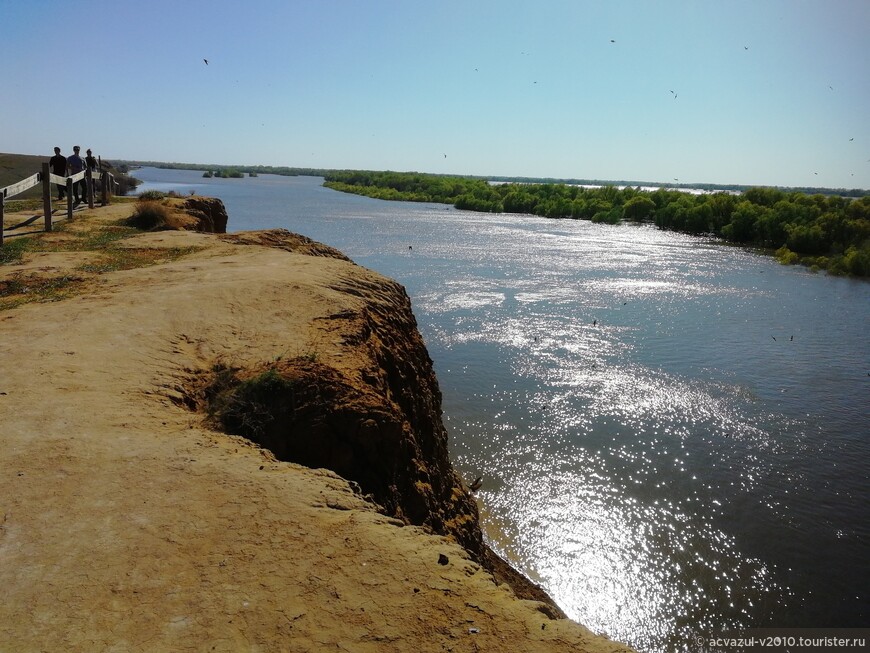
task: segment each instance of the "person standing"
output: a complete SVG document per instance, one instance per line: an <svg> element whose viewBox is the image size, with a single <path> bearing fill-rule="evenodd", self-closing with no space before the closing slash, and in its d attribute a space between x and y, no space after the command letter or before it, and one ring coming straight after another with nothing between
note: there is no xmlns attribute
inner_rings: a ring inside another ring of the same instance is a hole
<svg viewBox="0 0 870 653"><path fill-rule="evenodd" d="M96 194L94 178L97 171L97 159L93 156L91 148L86 150L85 164L87 169L91 171L91 185L90 189L93 194ZM88 199L88 195L86 195L81 199L85 200Z"/></svg>
<svg viewBox="0 0 870 653"><path fill-rule="evenodd" d="M68 165L71 176L83 171L85 167L85 161L79 156L80 146L77 145L73 147L74 153L67 158ZM86 196L86 192L85 179L74 183L73 187L74 199L77 204L82 201L80 194Z"/></svg>
<svg viewBox="0 0 870 653"><path fill-rule="evenodd" d="M49 162L51 173L63 177L67 177L67 158L62 155L60 147L54 147L55 156L51 157ZM66 185L56 184L58 192L58 200L63 200L65 197Z"/></svg>

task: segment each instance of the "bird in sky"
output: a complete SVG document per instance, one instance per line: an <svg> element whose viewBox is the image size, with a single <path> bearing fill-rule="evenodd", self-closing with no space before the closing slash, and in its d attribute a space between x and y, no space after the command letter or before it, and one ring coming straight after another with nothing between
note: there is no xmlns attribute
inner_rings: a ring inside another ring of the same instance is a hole
<svg viewBox="0 0 870 653"><path fill-rule="evenodd" d="M208 60L204 58L203 60L206 65L210 65L209 64Z"/></svg>
<svg viewBox="0 0 870 653"><path fill-rule="evenodd" d="M849 142L854 141L854 137L853 137L848 140L851 141Z"/></svg>
<svg viewBox="0 0 870 653"><path fill-rule="evenodd" d="M749 46L744 46L744 50L748 50L749 48Z"/></svg>
<svg viewBox="0 0 870 653"><path fill-rule="evenodd" d="M613 39L610 40L611 43L615 43L615 40Z"/></svg>

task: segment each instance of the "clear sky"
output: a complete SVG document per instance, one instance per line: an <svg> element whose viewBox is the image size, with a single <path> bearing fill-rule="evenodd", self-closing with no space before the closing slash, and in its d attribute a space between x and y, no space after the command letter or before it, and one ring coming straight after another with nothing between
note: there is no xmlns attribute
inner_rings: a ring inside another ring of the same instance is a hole
<svg viewBox="0 0 870 653"><path fill-rule="evenodd" d="M0 40L0 152L50 155L56 144L68 155L77 143L108 159L366 169L485 175L841 187L870 189L870 0L615 0L592 2L577 0L243 0L112 0L0 0L4 36Z"/></svg>

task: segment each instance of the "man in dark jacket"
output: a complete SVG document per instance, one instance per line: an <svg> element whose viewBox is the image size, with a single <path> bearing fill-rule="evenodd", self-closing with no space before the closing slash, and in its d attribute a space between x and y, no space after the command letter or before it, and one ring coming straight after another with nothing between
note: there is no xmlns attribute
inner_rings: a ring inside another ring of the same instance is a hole
<svg viewBox="0 0 870 653"><path fill-rule="evenodd" d="M66 177L67 175L67 159L61 153L61 149L55 146L54 150L55 154L49 161L51 172L57 176ZM63 200L65 196L66 185L56 184L58 192L58 200Z"/></svg>
<svg viewBox="0 0 870 653"><path fill-rule="evenodd" d="M80 155L80 146L77 145L73 147L74 153L67 160L68 165L71 176L83 171L85 168L85 162ZM85 181L84 179L73 184L74 199L77 204L83 201L80 197L81 194L86 200L87 196Z"/></svg>

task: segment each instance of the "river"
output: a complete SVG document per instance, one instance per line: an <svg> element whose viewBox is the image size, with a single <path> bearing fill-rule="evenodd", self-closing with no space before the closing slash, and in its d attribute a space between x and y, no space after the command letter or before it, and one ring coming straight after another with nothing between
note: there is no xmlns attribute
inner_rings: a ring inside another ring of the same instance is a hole
<svg viewBox="0 0 870 653"><path fill-rule="evenodd" d="M396 279L407 288L444 395L444 417L455 467L466 480L484 477L478 496L486 536L493 547L548 590L571 618L649 653L682 649L697 636L711 636L728 627L859 627L870 623L870 482L870 283L778 265L770 256L711 240L634 225L597 225L589 222L463 212L444 205L380 201L331 191L318 178L265 176L241 179L203 179L200 172L146 168L134 172L147 189L190 191L223 199L230 217L229 231L282 227L338 248L358 263Z"/></svg>

